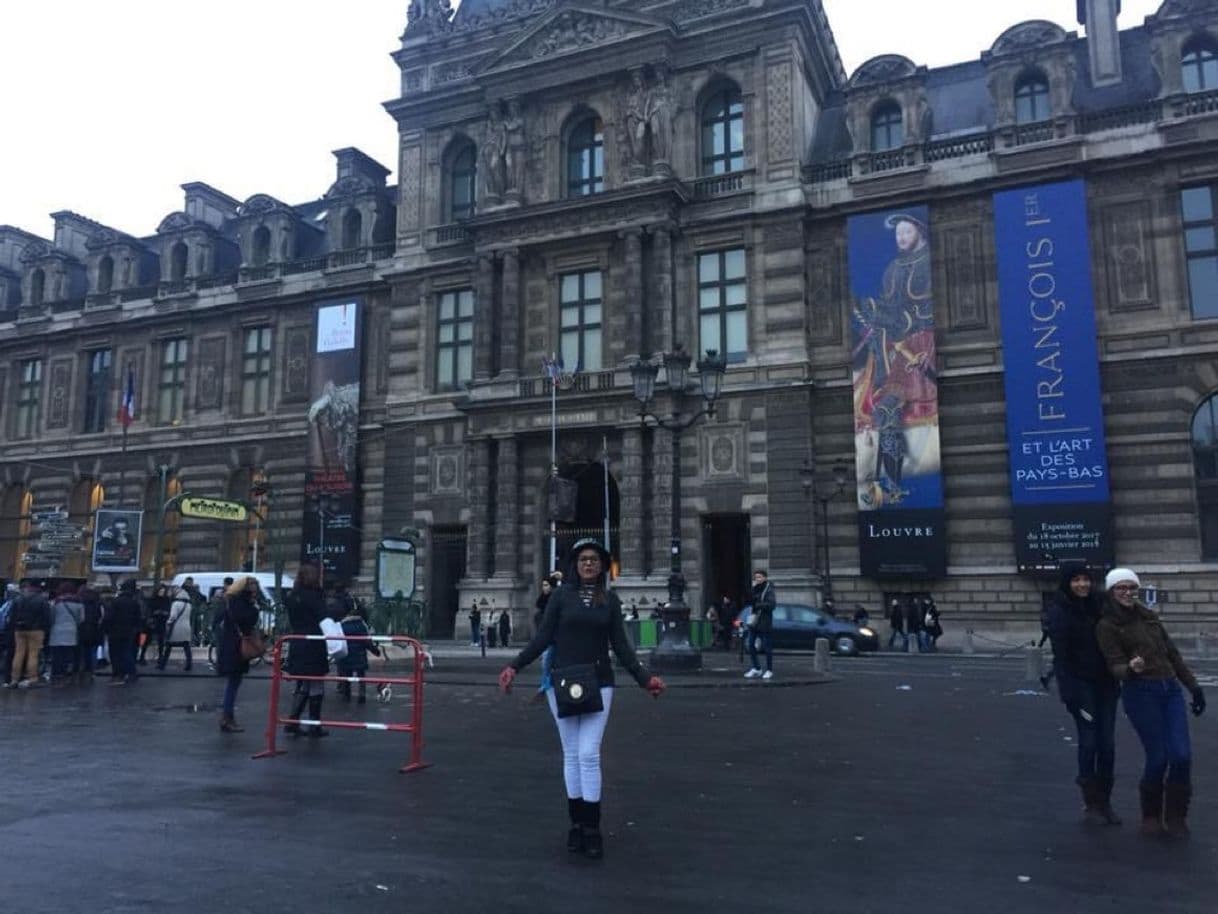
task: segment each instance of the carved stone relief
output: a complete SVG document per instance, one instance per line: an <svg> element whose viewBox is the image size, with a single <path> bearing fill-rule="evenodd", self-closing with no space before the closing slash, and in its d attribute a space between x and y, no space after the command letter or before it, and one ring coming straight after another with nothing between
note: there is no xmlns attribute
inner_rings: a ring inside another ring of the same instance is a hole
<svg viewBox="0 0 1218 914"><path fill-rule="evenodd" d="M738 480L743 476L744 426L739 424L706 426L701 429L700 440L701 463L702 475L707 481Z"/></svg>
<svg viewBox="0 0 1218 914"><path fill-rule="evenodd" d="M434 447L431 454L431 492L435 495L461 495L465 488L464 472L465 450L462 446Z"/></svg>
<svg viewBox="0 0 1218 914"><path fill-rule="evenodd" d="M835 245L813 251L807 257L808 271L807 281L810 335L813 342L831 344L840 342L842 337L842 290L843 260L841 247Z"/></svg>
<svg viewBox="0 0 1218 914"><path fill-rule="evenodd" d="M943 261L945 266L949 325L953 330L982 329L988 325L987 290L982 237L977 226L944 229L940 233Z"/></svg>
<svg viewBox="0 0 1218 914"><path fill-rule="evenodd" d="M788 160L794 156L791 64L788 60L768 66L766 73L767 123L769 162L774 163Z"/></svg>
<svg viewBox="0 0 1218 914"><path fill-rule="evenodd" d="M618 144L628 180L640 180L652 175L668 177L672 174L670 162L674 111L667 68L661 64L654 67L649 75L644 67L631 71L629 85L623 97L619 125Z"/></svg>
<svg viewBox="0 0 1218 914"><path fill-rule="evenodd" d="M51 363L46 425L48 429L66 428L69 423L69 413L72 367L73 361L69 359L61 359Z"/></svg>
<svg viewBox="0 0 1218 914"><path fill-rule="evenodd" d="M1145 199L1109 205L1103 212L1106 272L1109 291L1110 311L1154 307L1154 278L1155 268L1153 246L1149 243L1148 230L1151 220L1150 202Z"/></svg>
<svg viewBox="0 0 1218 914"><path fill-rule="evenodd" d="M222 405L224 371L225 367L226 341L225 337L208 337L199 342L199 364L196 382L196 408L200 410L220 409Z"/></svg>
<svg viewBox="0 0 1218 914"><path fill-rule="evenodd" d="M302 402L308 399L310 354L312 335L310 326L297 326L287 328L285 335L282 402Z"/></svg>

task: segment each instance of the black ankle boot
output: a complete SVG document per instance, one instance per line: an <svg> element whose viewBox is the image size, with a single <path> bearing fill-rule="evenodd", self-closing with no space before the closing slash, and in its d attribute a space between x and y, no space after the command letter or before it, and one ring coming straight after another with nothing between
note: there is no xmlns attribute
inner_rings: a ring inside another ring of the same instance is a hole
<svg viewBox="0 0 1218 914"><path fill-rule="evenodd" d="M320 721L323 696L311 696L308 698L309 714L312 719ZM329 731L327 730L318 723L309 728L307 735L312 738L321 738L329 735Z"/></svg>
<svg viewBox="0 0 1218 914"><path fill-rule="evenodd" d="M603 859L603 840L600 828L601 803L584 801L583 853L588 859Z"/></svg>
<svg viewBox="0 0 1218 914"><path fill-rule="evenodd" d="M580 799L569 799L568 804L569 817L571 824L567 837L567 851L573 854L582 853L584 849L584 839L582 827L584 816L584 801Z"/></svg>
<svg viewBox="0 0 1218 914"><path fill-rule="evenodd" d="M304 711L308 699L307 695L301 694L295 698L292 710L289 716L291 720L298 721L301 717ZM285 734L296 736L302 735L302 731L299 723L294 722L285 725L284 730Z"/></svg>

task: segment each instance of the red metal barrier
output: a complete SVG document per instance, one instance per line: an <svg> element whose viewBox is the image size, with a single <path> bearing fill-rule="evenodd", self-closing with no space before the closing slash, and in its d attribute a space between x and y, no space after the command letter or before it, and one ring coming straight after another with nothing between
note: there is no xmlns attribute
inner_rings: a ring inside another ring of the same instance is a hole
<svg viewBox="0 0 1218 914"><path fill-rule="evenodd" d="M254 755L254 759L269 758L287 753L285 749L277 748L278 727L282 725L293 724L300 726L325 726L341 729L354 729L411 733L411 760L398 771L407 774L430 766L422 760L423 669L426 653L421 643L415 639L404 636L358 636L284 635L275 642L272 652L272 675L266 749ZM282 681L312 682L370 682L411 686L412 708L410 723L390 723L300 719L285 718L278 716ZM409 645L413 652L413 674L407 677L379 676L364 679L339 675L303 676L284 672L282 664L284 643L291 641L324 641L330 640L358 641Z"/></svg>

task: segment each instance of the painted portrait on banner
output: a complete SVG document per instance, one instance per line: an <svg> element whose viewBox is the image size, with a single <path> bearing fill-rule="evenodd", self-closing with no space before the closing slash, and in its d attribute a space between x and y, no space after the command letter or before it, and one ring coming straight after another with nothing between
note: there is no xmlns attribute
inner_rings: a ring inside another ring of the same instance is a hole
<svg viewBox="0 0 1218 914"><path fill-rule="evenodd" d="M943 491L941 474L933 276L929 221L926 206L851 217L848 226L851 303L851 358L857 489L864 574L940 574L945 563L942 525Z"/></svg>

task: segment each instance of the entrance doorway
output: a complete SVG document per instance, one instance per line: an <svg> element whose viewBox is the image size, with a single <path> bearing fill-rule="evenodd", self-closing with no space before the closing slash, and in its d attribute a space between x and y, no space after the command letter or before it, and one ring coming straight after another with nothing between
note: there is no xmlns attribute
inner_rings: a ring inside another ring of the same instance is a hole
<svg viewBox="0 0 1218 914"><path fill-rule="evenodd" d="M433 527L431 538L431 560L429 577L427 633L430 638L450 638L454 636L456 615L459 609L459 582L465 577L467 554L467 529L463 526Z"/></svg>
<svg viewBox="0 0 1218 914"><path fill-rule="evenodd" d="M725 595L729 597L737 610L751 599L751 542L750 517L746 514L716 514L703 516L703 573L702 577L703 603L717 606Z"/></svg>
<svg viewBox="0 0 1218 914"><path fill-rule="evenodd" d="M565 556L576 542L586 537L605 543L605 522L608 517L609 539L608 545L616 571L620 547L618 540L620 517L620 496L617 482L601 461L568 463L560 467L559 475L576 483L574 520L569 523L557 523L557 558L558 570L564 570ZM548 521L543 536L542 565L548 564L550 553ZM551 569L542 567L538 576L546 575Z"/></svg>

